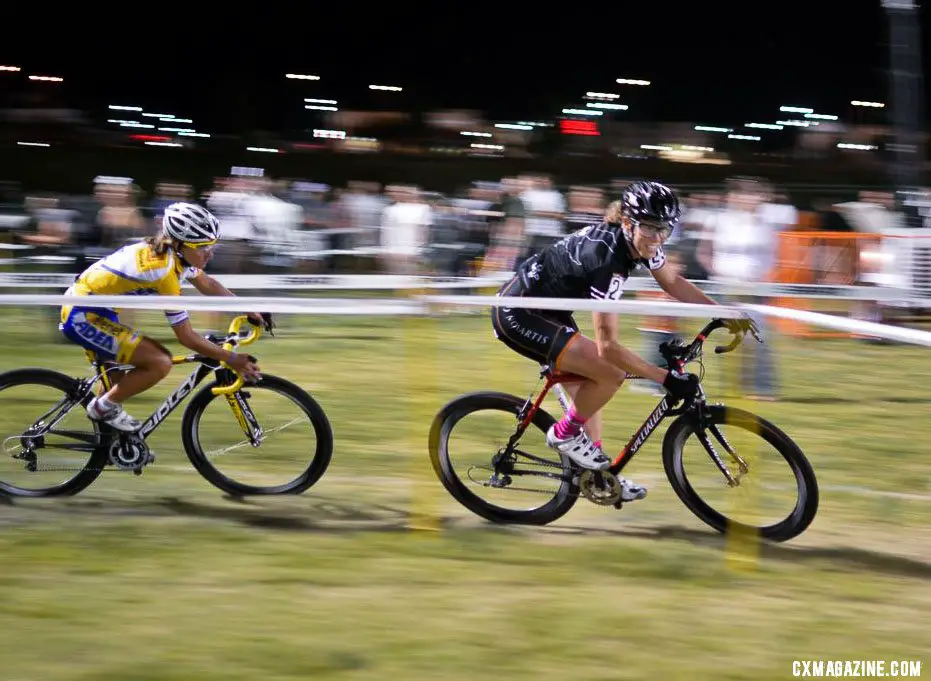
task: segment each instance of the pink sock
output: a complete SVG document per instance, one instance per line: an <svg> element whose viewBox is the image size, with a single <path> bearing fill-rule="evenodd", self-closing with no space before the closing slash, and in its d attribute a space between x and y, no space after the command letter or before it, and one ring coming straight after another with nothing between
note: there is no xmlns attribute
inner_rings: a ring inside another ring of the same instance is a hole
<svg viewBox="0 0 931 681"><path fill-rule="evenodd" d="M588 418L578 415L573 405L565 415L556 425L554 431L555 435L560 439L564 439L578 435Z"/></svg>
<svg viewBox="0 0 931 681"><path fill-rule="evenodd" d="M602 441L600 440L596 441L593 443L599 448L603 447L602 446Z"/></svg>

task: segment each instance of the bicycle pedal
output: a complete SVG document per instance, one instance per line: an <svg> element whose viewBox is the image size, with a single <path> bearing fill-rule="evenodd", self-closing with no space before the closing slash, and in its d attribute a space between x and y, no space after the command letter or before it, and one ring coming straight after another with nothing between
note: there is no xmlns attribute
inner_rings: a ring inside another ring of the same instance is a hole
<svg viewBox="0 0 931 681"><path fill-rule="evenodd" d="M145 461L138 466L132 469L133 476L138 476L142 475L144 469L149 465L155 462L155 456L152 452L148 453Z"/></svg>

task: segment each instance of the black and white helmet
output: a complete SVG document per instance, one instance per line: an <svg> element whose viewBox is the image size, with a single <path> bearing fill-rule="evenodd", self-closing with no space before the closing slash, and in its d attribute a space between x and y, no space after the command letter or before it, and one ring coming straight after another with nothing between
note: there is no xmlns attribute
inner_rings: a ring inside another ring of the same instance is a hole
<svg viewBox="0 0 931 681"><path fill-rule="evenodd" d="M632 182L622 193L622 207L625 215L637 221L654 221L675 227L681 216L681 210L678 199L674 191L667 186L657 182L647 181Z"/></svg>
<svg viewBox="0 0 931 681"><path fill-rule="evenodd" d="M216 217L205 208L193 203L180 202L169 205L164 211L162 225L164 232L169 236L179 241L194 244L205 244L217 241L219 237L219 223Z"/></svg>

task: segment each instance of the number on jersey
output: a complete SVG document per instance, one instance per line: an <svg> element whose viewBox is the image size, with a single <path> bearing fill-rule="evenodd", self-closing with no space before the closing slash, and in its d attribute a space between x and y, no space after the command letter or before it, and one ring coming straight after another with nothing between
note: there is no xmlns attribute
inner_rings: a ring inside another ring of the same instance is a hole
<svg viewBox="0 0 931 681"><path fill-rule="evenodd" d="M622 275L615 273L612 277L609 283L605 297L605 300L620 300L623 294L624 279Z"/></svg>

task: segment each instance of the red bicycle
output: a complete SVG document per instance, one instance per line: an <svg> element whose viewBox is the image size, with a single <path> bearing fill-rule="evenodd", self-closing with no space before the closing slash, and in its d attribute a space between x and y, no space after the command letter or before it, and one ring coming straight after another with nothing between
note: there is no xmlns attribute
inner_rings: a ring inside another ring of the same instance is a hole
<svg viewBox="0 0 931 681"><path fill-rule="evenodd" d="M494 523L545 525L563 517L582 496L594 504L622 508L618 477L664 419L676 417L666 432L661 450L666 477L681 501L702 521L722 533L733 527L756 531L763 537L776 542L792 539L808 528L817 513L819 496L815 472L799 446L774 424L750 412L708 402L702 386L695 398L676 405L665 395L605 471L585 470L545 445L545 433L556 420L541 405L553 388L565 412L571 399L562 385L585 380L577 375L555 372L548 366L542 366L543 389L525 399L507 393L484 391L461 395L444 406L432 422L429 447L434 470L449 493L470 511ZM688 345L679 339L659 345L667 366L681 369L695 360L701 365L700 378L704 377L702 354L705 340L715 331L726 326L724 320L712 319ZM763 493L788 491L792 499L779 511L771 501L761 502ZM786 482L774 484L760 472L773 466L784 469ZM729 345L715 347L716 354L734 351L743 339L737 335ZM471 460L462 476L454 464L461 459ZM744 509L752 518L739 520L728 517ZM756 493L735 497L727 491L749 489ZM745 432L739 437L724 437L732 429ZM694 462L690 442L697 442ZM495 498L489 501L478 494L488 493ZM741 441L741 454L732 442ZM516 500L517 509L504 505ZM712 437L725 453L720 455Z"/></svg>

